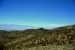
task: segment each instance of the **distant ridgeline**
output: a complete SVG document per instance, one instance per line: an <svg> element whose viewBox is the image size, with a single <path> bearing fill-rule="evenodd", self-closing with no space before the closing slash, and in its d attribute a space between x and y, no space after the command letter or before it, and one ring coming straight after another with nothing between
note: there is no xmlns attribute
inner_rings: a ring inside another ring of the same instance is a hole
<svg viewBox="0 0 75 50"><path fill-rule="evenodd" d="M41 46L50 45L48 44L53 45L71 45L69 44L74 45L75 45L75 25L69 25L71 26L66 26L53 29L49 30L50 29L45 29L41 28L37 29L29 29L21 31L8 31L0 30L0 48L3 49L3 48L7 50L16 49L14 48L19 49L20 49L24 47L30 47Z"/></svg>

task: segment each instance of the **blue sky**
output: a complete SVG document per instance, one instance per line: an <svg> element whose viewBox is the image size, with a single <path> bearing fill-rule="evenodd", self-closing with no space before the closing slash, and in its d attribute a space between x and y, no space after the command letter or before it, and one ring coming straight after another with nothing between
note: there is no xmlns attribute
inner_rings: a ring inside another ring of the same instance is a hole
<svg viewBox="0 0 75 50"><path fill-rule="evenodd" d="M59 26L71 24L75 24L75 0L0 0L0 24L11 24L24 25L28 25L36 27L44 27L55 26Z"/></svg>

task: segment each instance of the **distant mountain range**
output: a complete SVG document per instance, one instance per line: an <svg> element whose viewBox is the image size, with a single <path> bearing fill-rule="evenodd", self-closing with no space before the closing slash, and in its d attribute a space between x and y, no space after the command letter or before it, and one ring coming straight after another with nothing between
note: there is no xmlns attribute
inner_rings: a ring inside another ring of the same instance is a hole
<svg viewBox="0 0 75 50"><path fill-rule="evenodd" d="M27 25L22 25L10 24L0 24L0 30L4 30L8 31L15 30L21 30L32 29L41 28L39 27L35 27ZM45 27L41 27L47 29L52 29L56 28L57 30L58 27L61 28L60 26L48 26L47 28ZM75 26L75 25L68 25L70 26L65 26L67 29L67 27L70 28L71 26Z"/></svg>
<svg viewBox="0 0 75 50"><path fill-rule="evenodd" d="M30 29L34 28L32 26L24 25L19 25L7 24L0 24L0 30L5 30L9 31L14 30L21 30Z"/></svg>

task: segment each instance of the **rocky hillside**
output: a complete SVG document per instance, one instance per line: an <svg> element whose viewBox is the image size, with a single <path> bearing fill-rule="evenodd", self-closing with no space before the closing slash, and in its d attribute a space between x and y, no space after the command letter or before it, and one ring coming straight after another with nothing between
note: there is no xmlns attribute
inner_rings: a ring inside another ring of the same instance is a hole
<svg viewBox="0 0 75 50"><path fill-rule="evenodd" d="M71 26L66 26L53 29L52 30L40 28L38 29L29 29L21 31L11 31L7 32L9 31L0 30L0 49L4 50L2 49L10 50L16 49L15 50L23 49L25 46L26 48L40 46L53 45L75 45L75 25L69 25Z"/></svg>

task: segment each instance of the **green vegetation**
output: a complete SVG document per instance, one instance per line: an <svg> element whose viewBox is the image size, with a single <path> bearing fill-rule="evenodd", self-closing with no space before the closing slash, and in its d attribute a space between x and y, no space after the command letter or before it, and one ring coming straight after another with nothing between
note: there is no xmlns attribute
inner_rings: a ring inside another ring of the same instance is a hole
<svg viewBox="0 0 75 50"><path fill-rule="evenodd" d="M71 25L73 26L66 26L53 29L49 30L50 29L45 29L41 28L37 29L29 29L21 31L8 31L0 30L0 50L75 50L75 25Z"/></svg>

